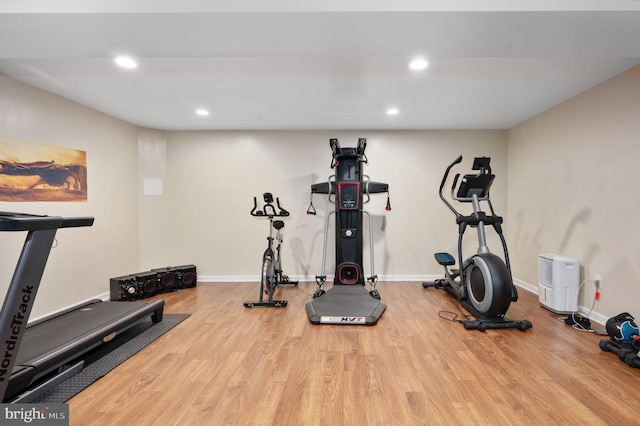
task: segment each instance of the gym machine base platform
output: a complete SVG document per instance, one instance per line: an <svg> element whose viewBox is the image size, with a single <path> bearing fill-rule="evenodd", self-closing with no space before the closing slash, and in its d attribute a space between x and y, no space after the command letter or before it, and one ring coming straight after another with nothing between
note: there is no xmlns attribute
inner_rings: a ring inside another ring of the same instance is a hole
<svg viewBox="0 0 640 426"><path fill-rule="evenodd" d="M374 298L366 288L362 285L334 285L323 294L316 298L306 304L306 309L310 322L314 324L370 325L375 325L386 309L386 305L382 303L379 299Z"/></svg>
<svg viewBox="0 0 640 426"><path fill-rule="evenodd" d="M0 313L0 340L3 354L0 363L0 393L3 402L29 402L64 379L80 371L82 367L79 357L149 316L155 324L162 320L164 300L141 302L103 302L99 300L90 301L44 320L27 325L49 254L58 228L92 226L94 218L90 217L69 218L0 212L0 231L27 231L27 236Z"/></svg>

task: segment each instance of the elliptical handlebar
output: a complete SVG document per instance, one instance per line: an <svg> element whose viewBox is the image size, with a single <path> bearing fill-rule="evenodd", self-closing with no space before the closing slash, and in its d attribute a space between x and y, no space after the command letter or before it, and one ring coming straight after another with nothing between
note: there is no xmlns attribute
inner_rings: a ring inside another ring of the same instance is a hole
<svg viewBox="0 0 640 426"><path fill-rule="evenodd" d="M280 205L279 198L277 197L275 198L276 204L274 207L273 201L273 197L271 193L263 193L264 204L261 209L258 209L257 197L253 197L254 205L250 212L251 216L258 217L267 217L271 218L278 217L288 217L290 213Z"/></svg>
<svg viewBox="0 0 640 426"><path fill-rule="evenodd" d="M444 175L439 188L439 195L441 199L450 210L458 217L462 216L453 206L443 195L443 189L448 178L451 169L462 161L463 156L461 155L455 159L447 168ZM456 174L453 184L453 188L455 188L460 175Z"/></svg>

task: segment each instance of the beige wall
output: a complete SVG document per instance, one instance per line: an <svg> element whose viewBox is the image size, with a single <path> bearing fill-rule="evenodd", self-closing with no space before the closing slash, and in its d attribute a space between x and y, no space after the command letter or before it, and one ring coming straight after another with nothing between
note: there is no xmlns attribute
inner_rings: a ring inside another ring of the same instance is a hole
<svg viewBox="0 0 640 426"><path fill-rule="evenodd" d="M320 273L323 222L330 207L325 196L317 195L314 200L318 216L306 216L310 184L325 181L331 173L329 138L338 137L344 146L354 146L358 137L367 137L369 165L364 168L372 180L390 183L392 212L385 212L386 196L377 194L366 207L373 214L376 274L386 279L421 279L441 272L431 257L435 250L455 250L456 230L453 215L440 203L436 192L445 166L459 154L464 154L467 168L475 155L492 155L494 169L500 178L506 176L506 131L305 132L170 132L142 129L0 75L0 135L58 145L87 151L89 197L87 203L0 203L1 210L64 216L95 216L93 228L63 229L57 233L57 247L52 251L32 315L35 319L94 297L103 297L109 292L108 278L168 265L196 264L200 278L215 280L254 280L259 276L260 258L266 243L267 223L249 215L253 197L271 190L293 214L286 221L283 257L286 274L308 279ZM26 235L3 232L0 250L0 292L5 292ZM506 180L499 178L493 191L498 211L506 215ZM162 195L145 195L145 178L162 181ZM327 274L333 273L333 235L330 231ZM365 253L365 270L370 274L369 255Z"/></svg>
<svg viewBox="0 0 640 426"><path fill-rule="evenodd" d="M581 292L580 305L590 307L594 298L594 285L590 280L596 273L603 276L601 299L596 309L605 318L626 311L639 318L640 282L640 242L635 216L640 209L640 188L637 173L640 163L640 68L636 68L512 128L508 134L508 173L509 245L516 277L529 283L537 284L537 255L541 253L556 253L579 259L582 267L581 280L587 279Z"/></svg>
<svg viewBox="0 0 640 426"><path fill-rule="evenodd" d="M331 174L328 138L338 137L344 146L354 145L358 137L367 137L369 164L364 168L372 180L390 183L392 212L384 212L385 195L376 195L366 208L373 214L376 273L384 279L420 279L441 273L431 256L434 251L455 251L456 231L453 217L436 196L443 168L459 154L464 154L466 168L474 155L490 155L497 180L492 192L497 211L504 216L515 278L523 285L537 285L537 254L551 252L577 258L582 264L581 306L591 306L594 285L587 279L598 273L604 277L601 301L595 310L602 319L627 310L637 317L640 313L631 301L638 299L640 275L640 249L631 217L639 209L635 173L640 161L640 73L636 68L506 131L234 132L167 132L139 128L0 75L0 135L48 143L87 151L89 196L87 203L0 203L1 210L65 216L95 216L93 228L59 230L32 317L37 317L108 292L108 278L155 267L195 263L203 280L256 280L267 231L265 221L248 216L253 197L271 190L292 213L285 228L284 265L288 275L309 279L320 272L323 220L330 207L322 194L314 198L318 216L306 216L310 184L323 181ZM0 291L5 292L25 235L3 232L0 253ZM163 195L144 195L144 179L160 179L163 184ZM333 245L331 232L326 273L333 273ZM495 238L489 245L499 251ZM368 275L368 253L364 256Z"/></svg>
<svg viewBox="0 0 640 426"><path fill-rule="evenodd" d="M331 173L329 139L336 136L344 147L356 145L358 137L368 138L367 154L369 161L364 170L372 180L390 183L392 211L385 212L386 195L374 195L366 208L372 214L374 227L375 271L382 279L422 279L442 272L431 256L434 251L455 250L457 231L454 215L438 200L437 192L445 166L462 153L465 157L463 173L469 170L474 156L489 155L498 178L492 193L497 211L506 216L506 131L450 131L350 132L297 131L293 132L166 132L166 166L158 155L156 168L147 164L148 174L139 178L157 178L166 167L163 197L142 196L141 205L149 214L141 223L141 235L150 237L141 239L141 255L143 268L194 263L198 268L198 275L208 280L255 280L259 276L261 256L266 247L267 221L249 216L254 195L260 200L264 192L273 192L292 215L286 220L283 259L285 274L309 280L320 273L324 218L330 208L325 195L318 194L313 198L318 216L307 216L311 184L326 181ZM332 274L334 269L333 232L330 232L327 274ZM370 274L369 254L365 252L365 273Z"/></svg>
<svg viewBox="0 0 640 426"><path fill-rule="evenodd" d="M52 250L32 313L33 319L108 292L108 279L116 274L138 268L138 194L135 184L137 176L137 128L108 116L0 75L0 135L17 139L41 142L86 151L88 167L88 201L80 203L47 202L27 203L0 202L0 211L67 216L95 216L95 224L89 228L62 229L56 233L57 246ZM27 233L1 232L0 237L0 294L5 295Z"/></svg>
<svg viewBox="0 0 640 426"><path fill-rule="evenodd" d="M537 255L547 251L580 259L583 279L600 273L604 279L602 299L595 311L604 318L626 310L640 316L632 300L638 299L640 271L636 261L640 252L634 225L628 218L640 208L634 176L640 160L639 125L640 75L637 70L623 74L507 131L231 132L168 132L138 128L0 75L0 135L86 150L89 169L89 200L85 203L0 203L1 210L68 216L95 216L96 222L92 228L60 230L57 247L52 252L33 314L34 318L108 292L108 278L154 267L195 263L202 279L223 280L257 279L260 258L266 242L267 224L248 215L254 197L271 190L292 213L285 228L284 265L287 274L308 279L320 272L323 218L330 207L322 194L314 198L318 216L306 216L310 184L326 180L331 171L328 138L338 137L344 146L354 145L358 137L367 137L369 163L364 170L374 180L390 183L392 212L384 212L385 196L377 194L366 208L373 213L376 273L386 279L420 279L441 273L431 256L434 251L455 251L456 229L453 217L436 196L443 168L459 154L465 155L464 169L475 155L490 155L497 178L492 194L497 212L506 217L506 227L515 278L523 285L537 285ZM0 235L0 292L7 286L25 236L5 232ZM144 195L144 179L160 179L163 184L163 195ZM593 285L586 281L579 304L590 307L593 296ZM333 252L330 236L327 273L332 274ZM499 252L495 238L489 245ZM368 253L364 265L369 274Z"/></svg>

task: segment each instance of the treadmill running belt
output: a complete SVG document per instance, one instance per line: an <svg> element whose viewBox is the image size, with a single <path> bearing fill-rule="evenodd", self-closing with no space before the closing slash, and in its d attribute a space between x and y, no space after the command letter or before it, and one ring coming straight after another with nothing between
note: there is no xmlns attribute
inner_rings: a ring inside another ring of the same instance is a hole
<svg viewBox="0 0 640 426"><path fill-rule="evenodd" d="M17 364L23 364L28 363L32 360L77 340L84 335L90 333L134 312L141 307L136 303L114 303L97 301L86 305L67 313L36 324L27 328L17 359Z"/></svg>
<svg viewBox="0 0 640 426"><path fill-rule="evenodd" d="M164 304L164 300L155 300L144 302L104 302L96 300L67 312L30 326L26 329L5 397L12 396L22 391L33 382L73 359L96 347L151 315L154 322L161 321Z"/></svg>

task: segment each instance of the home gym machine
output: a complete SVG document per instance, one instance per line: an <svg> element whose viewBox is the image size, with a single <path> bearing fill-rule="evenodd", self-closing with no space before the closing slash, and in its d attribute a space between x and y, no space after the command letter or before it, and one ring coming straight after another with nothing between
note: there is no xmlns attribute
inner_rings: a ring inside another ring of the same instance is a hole
<svg viewBox="0 0 640 426"><path fill-rule="evenodd" d="M264 193L263 196L264 203L261 209L258 209L257 197L254 197L254 206L250 213L254 217L269 218L269 235L267 238L268 244L267 248L263 254L262 261L260 293L258 301L252 301L244 302L244 306L249 308L254 307L286 307L288 302L285 300L273 300L275 291L279 285L297 285L298 281L291 281L288 276L283 274L281 259L281 245L283 238L280 230L285 227L283 220L274 220L274 218L283 217L287 217L291 214L281 206L279 200L276 196L276 205L273 204L274 199L272 193ZM274 239L278 242L274 250L273 243ZM276 232L275 238L273 234L274 228ZM265 294L267 295L267 300L263 299Z"/></svg>
<svg viewBox="0 0 640 426"><path fill-rule="evenodd" d="M476 329L480 330L514 328L524 331L533 326L528 320L512 320L504 317L511 302L517 301L518 296L516 288L513 283L506 242L502 230L503 218L495 214L490 198L489 191L495 177L491 170L489 157L475 157L472 169L479 172L464 175L456 193L455 191L461 174L456 173L451 190L451 199L463 203L472 203L473 213L467 217L459 213L443 195L443 190L451 169L463 160L461 155L447 167L439 189L440 198L455 215L458 226L458 255L459 269L449 269L457 262L450 253L435 253L434 257L438 263L444 267L445 278L423 283L423 287L444 288L457 298L463 307L474 316L476 320L465 320L461 321L466 329ZM464 233L468 226L476 228L479 246L476 254L463 261L462 245ZM485 225L491 225L499 236L501 241L505 260L490 252L486 240ZM480 201L487 201L491 214L481 211Z"/></svg>
<svg viewBox="0 0 640 426"><path fill-rule="evenodd" d="M0 312L0 341L2 357L0 363L0 395L2 402L27 403L80 371L85 363L79 357L149 316L155 324L162 320L164 301L111 303L93 300L45 319L28 324L29 318L56 233L58 228L92 226L94 219L90 217L68 218L1 212L0 217L0 231L27 231L27 236Z"/></svg>
<svg viewBox="0 0 640 426"><path fill-rule="evenodd" d="M370 214L362 209L362 205L370 200L370 194L388 192L388 185L384 183L372 182L363 173L363 165L368 162L365 154L366 138L360 138L356 148L341 148L337 139L330 139L330 146L332 150L331 168L337 171L325 182L311 185L311 203L306 213L316 215L312 197L314 193L328 194L330 202L335 203L335 210L328 213L325 220L322 265L321 274L316 276L318 288L310 302L306 306L308 317L313 324L375 325L386 309L386 305L380 301L380 296L376 288L377 276L374 271L373 240L373 228ZM336 254L334 284L331 289L325 291L325 265L329 219L335 213L335 232ZM369 218L371 276L365 278L372 290L367 291L363 274L363 213ZM389 198L386 210L390 210Z"/></svg>

